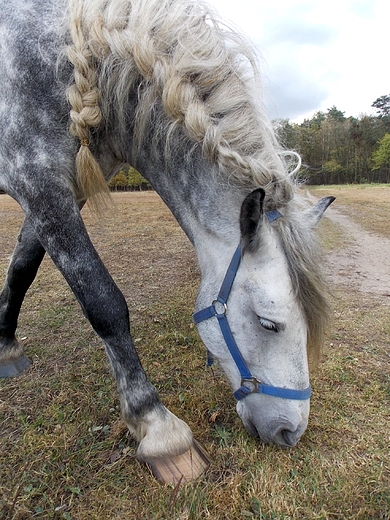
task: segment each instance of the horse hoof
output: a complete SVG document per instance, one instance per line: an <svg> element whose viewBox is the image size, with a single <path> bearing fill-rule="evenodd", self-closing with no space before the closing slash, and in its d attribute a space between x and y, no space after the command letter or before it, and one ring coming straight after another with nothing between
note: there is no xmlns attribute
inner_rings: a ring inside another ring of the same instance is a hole
<svg viewBox="0 0 390 520"><path fill-rule="evenodd" d="M145 461L155 478L165 484L181 485L192 481L201 475L210 464L209 456L205 450L198 442L194 440L192 447L183 454L173 457L167 457L150 459Z"/></svg>
<svg viewBox="0 0 390 520"><path fill-rule="evenodd" d="M14 359L9 359L0 363L0 378L8 378L16 376L28 368L31 364L30 360L24 355L23 355L18 358Z"/></svg>

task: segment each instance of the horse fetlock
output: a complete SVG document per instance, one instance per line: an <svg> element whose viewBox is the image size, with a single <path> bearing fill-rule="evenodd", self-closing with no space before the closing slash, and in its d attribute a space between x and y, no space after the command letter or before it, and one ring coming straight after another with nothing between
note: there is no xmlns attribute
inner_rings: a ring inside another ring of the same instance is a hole
<svg viewBox="0 0 390 520"><path fill-rule="evenodd" d="M0 363L9 361L15 359L17 359L24 355L23 350L18 341L15 337L11 338L3 337L0 334Z"/></svg>
<svg viewBox="0 0 390 520"><path fill-rule="evenodd" d="M18 375L29 367L31 363L25 355L22 348L16 338L11 339L2 337L0 337L0 378L8 378Z"/></svg>
<svg viewBox="0 0 390 520"><path fill-rule="evenodd" d="M171 484L178 485L193 481L201 475L210 464L210 460L207 453L201 445L195 440L189 427L185 422L179 419L165 408L161 410L151 412L140 422L137 432L140 442L136 457L147 464L152 474L159 480L165 484Z"/></svg>
<svg viewBox="0 0 390 520"><path fill-rule="evenodd" d="M162 409L154 410L148 413L140 420L135 432L135 435L140 444L137 451L138 458L142 460L149 460L154 458L167 457L173 457L181 454L189 450L193 443L193 436L190 428L185 422L178 418L163 406Z"/></svg>

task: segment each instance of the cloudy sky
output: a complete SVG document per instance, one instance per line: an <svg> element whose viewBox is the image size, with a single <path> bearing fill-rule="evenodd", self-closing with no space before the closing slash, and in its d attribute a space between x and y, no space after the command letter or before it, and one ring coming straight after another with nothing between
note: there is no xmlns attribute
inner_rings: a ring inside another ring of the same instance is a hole
<svg viewBox="0 0 390 520"><path fill-rule="evenodd" d="M264 60L262 68L266 105L271 118L286 118L298 122L320 110L325 111L334 105L348 116L376 113L370 106L380 96L390 94L390 0L208 0L224 18L232 22L250 37L260 51Z"/></svg>

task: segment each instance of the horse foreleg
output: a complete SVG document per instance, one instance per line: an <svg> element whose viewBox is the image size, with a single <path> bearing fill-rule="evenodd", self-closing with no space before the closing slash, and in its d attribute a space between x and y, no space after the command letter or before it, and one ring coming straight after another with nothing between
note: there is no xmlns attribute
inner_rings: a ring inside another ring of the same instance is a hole
<svg viewBox="0 0 390 520"><path fill-rule="evenodd" d="M142 367L131 338L127 304L123 296L106 269L89 238L78 209L68 193L46 193L44 198L45 208L35 200L31 201L27 213L31 215L31 220L39 240L67 281L79 302L85 315L94 329L103 341L117 384L123 417L129 429L139 442L138 457L149 464L154 474L163 481L175 483L192 480L200 474L208 463L208 459L204 451L195 443L190 428L163 406L155 388L148 379Z"/></svg>
<svg viewBox="0 0 390 520"><path fill-rule="evenodd" d="M45 251L36 236L28 220L26 218L19 234L18 239L8 270L4 286L0 295L0 378L5 378L17 375L30 366L30 362L24 354L23 350L15 336L20 309L27 291L34 279L44 256Z"/></svg>

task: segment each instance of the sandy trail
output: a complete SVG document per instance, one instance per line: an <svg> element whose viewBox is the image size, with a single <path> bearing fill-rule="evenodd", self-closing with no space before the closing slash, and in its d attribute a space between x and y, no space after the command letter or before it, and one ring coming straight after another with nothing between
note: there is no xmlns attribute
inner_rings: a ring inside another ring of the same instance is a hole
<svg viewBox="0 0 390 520"><path fill-rule="evenodd" d="M340 226L348 237L346 248L336 251L331 251L327 256L327 267L328 275L335 284L345 286L351 289L367 293L373 293L379 296L390 297L390 239L368 232L348 216L344 215L336 206L332 205L326 210L326 216Z"/></svg>

